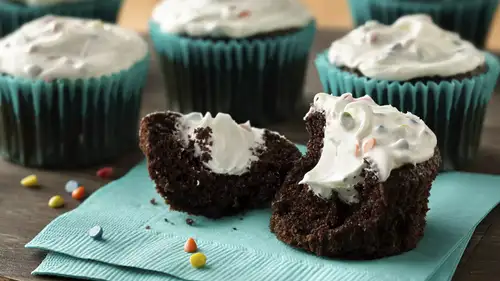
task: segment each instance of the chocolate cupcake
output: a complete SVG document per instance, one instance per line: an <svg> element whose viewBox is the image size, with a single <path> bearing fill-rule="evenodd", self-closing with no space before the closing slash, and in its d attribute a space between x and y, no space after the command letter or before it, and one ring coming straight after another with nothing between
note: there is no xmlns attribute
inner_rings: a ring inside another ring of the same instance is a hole
<svg viewBox="0 0 500 281"><path fill-rule="evenodd" d="M2 157L10 161L27 166L50 168L63 168L87 166L109 160L137 147L137 130L142 90L146 80L149 62L148 48L146 43L138 34L107 23L66 17L46 16L26 24L18 30L0 41L0 152Z"/></svg>
<svg viewBox="0 0 500 281"><path fill-rule="evenodd" d="M213 218L231 215L244 210L265 206L272 198L295 161L301 154L295 145L277 133L268 130L251 127L250 123L238 124L228 114L218 113L214 119L209 112L204 116L198 112L185 115L173 112L152 113L143 119L140 128L140 146L147 158L149 174L155 183L158 193L163 197L172 209Z"/></svg>
<svg viewBox="0 0 500 281"><path fill-rule="evenodd" d="M430 188L436 176L441 161L436 136L418 117L410 113L402 113L392 106L380 106L367 96L357 99L348 94L337 97L321 93L315 96L314 103L305 118L310 137L307 154L297 162L290 172L272 204L271 231L275 233L278 239L290 245L321 256L355 259L372 259L398 254L415 248L424 233Z"/></svg>
<svg viewBox="0 0 500 281"><path fill-rule="evenodd" d="M195 112L227 112L238 122L249 120L261 126L288 117L294 113L297 103L302 96L305 73L308 61L308 56L315 32L315 23L309 11L297 0L256 1L252 0L167 0L159 4L154 11L150 25L150 32L154 46L159 55L165 82L168 108L184 113Z"/></svg>
<svg viewBox="0 0 500 281"><path fill-rule="evenodd" d="M404 16L389 26L371 21L352 31L341 39L334 41L328 50L318 55L315 61L324 90L339 97L343 92L352 92L355 97L369 95L379 104L389 104L404 112L409 111L423 119L436 134L445 170L464 169L474 159L479 146L482 127L487 106L493 92L500 70L500 64L494 55L478 50L470 43L461 39L457 34L445 31L432 22L430 17L423 15Z"/></svg>
<svg viewBox="0 0 500 281"><path fill-rule="evenodd" d="M0 0L0 37L8 34L16 30L24 24L43 16L51 14L62 16L67 16L92 19L98 19L115 24L122 4L122 0Z"/></svg>

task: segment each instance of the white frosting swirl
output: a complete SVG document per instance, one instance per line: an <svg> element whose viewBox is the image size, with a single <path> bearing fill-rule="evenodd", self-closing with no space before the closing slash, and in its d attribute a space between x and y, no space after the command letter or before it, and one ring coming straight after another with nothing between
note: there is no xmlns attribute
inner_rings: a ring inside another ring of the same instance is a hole
<svg viewBox="0 0 500 281"><path fill-rule="evenodd" d="M390 105L378 106L368 95L355 100L350 93L337 97L324 93L320 93L315 96L313 104L308 114L319 111L324 113L326 121L324 132L323 149L319 161L313 169L306 173L300 183L305 184L317 195L329 199L334 191L338 192L339 198L348 203L354 203L358 201L357 192L353 187L363 179L359 175L364 168L373 168L380 182L384 182L390 175L391 171L406 164L416 164L429 160L434 154L437 143L436 136L421 119L410 113L403 113ZM369 162L371 167L366 166L365 159Z"/></svg>
<svg viewBox="0 0 500 281"><path fill-rule="evenodd" d="M5 73L13 76L33 79L82 78L97 77L114 73L127 69L147 55L148 49L147 43L136 33L116 26L96 21L65 17L51 16L50 15L35 20L24 25L16 31L0 40L0 73Z"/></svg>
<svg viewBox="0 0 500 281"><path fill-rule="evenodd" d="M208 112L204 116L200 113L191 113L182 116L178 124L180 125L181 136L187 146L189 140L195 140L196 135L195 130L208 127L212 130L209 144L211 159L203 164L214 173L234 175L240 175L248 171L253 161L259 160L254 151L259 148L265 149L263 137L264 129L252 128L249 121L243 124L238 124L227 114L219 113L214 117ZM203 152L203 148L199 143L195 143L195 156L200 157Z"/></svg>
<svg viewBox="0 0 500 281"><path fill-rule="evenodd" d="M247 37L259 34L291 28L302 28L312 21L313 17L304 5L298 0L271 0L267 1L261 0L165 0L158 4L153 12L152 18L164 32L192 36L222 37L239 38Z"/></svg>
<svg viewBox="0 0 500 281"><path fill-rule="evenodd" d="M421 77L434 76L447 77L474 70L485 62L485 55L470 43L461 39L458 34L446 31L434 24L429 16L423 15L411 15L399 18L396 22L389 26L381 24L375 21L370 21L359 27L340 39L332 43L328 52L328 57L331 64L357 69L366 77L387 80L403 81Z"/></svg>
<svg viewBox="0 0 500 281"><path fill-rule="evenodd" d="M74 2L89 1L87 0L15 0L13 1L21 2L26 5L31 6L44 6L57 4L62 3L70 3Z"/></svg>

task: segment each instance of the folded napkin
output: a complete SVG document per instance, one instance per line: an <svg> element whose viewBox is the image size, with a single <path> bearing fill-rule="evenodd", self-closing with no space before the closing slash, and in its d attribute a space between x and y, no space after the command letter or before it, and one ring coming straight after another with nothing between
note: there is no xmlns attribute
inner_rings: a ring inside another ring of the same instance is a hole
<svg viewBox="0 0 500 281"><path fill-rule="evenodd" d="M44 261L33 273L37 274L58 275L99 280L235 280L287 280L381 280L385 281L422 280L449 280L475 228L488 212L500 202L500 176L450 172L439 175L432 187L427 227L424 237L416 249L405 254L373 261L345 261L320 258L291 248L277 240L268 229L270 210L256 210L237 216L214 221L169 210L156 193L143 162L130 171L126 176L98 190L78 208L57 218L38 234L26 247L51 251ZM207 257L207 266L202 269L193 269L189 263L189 255L182 250L187 237L195 238L200 249ZM104 230L103 241L97 241L88 236L88 229L99 224ZM185 218L193 218L194 224L188 225ZM162 203L150 204L152 198Z"/></svg>

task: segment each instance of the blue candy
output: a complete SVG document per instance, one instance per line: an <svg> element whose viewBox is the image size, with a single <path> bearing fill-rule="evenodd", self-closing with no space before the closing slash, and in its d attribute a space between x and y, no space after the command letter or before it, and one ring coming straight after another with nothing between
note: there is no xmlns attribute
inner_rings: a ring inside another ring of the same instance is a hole
<svg viewBox="0 0 500 281"><path fill-rule="evenodd" d="M93 226L88 232L89 236L94 239L99 240L102 238L103 233L103 229L99 226Z"/></svg>
<svg viewBox="0 0 500 281"><path fill-rule="evenodd" d="M79 187L79 183L73 180L71 180L67 182L65 186L65 191L69 193L71 193Z"/></svg>

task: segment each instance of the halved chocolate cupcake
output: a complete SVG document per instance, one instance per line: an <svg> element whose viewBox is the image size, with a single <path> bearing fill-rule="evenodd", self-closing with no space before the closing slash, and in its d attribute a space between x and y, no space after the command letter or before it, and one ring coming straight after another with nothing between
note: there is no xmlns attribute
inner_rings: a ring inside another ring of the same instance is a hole
<svg viewBox="0 0 500 281"><path fill-rule="evenodd" d="M305 118L307 129L311 135L306 156L297 162L289 174L272 205L273 212L270 227L279 240L298 248L323 256L362 259L372 259L401 253L415 248L424 233L430 188L438 172L441 160L438 150L436 137L423 121L411 113L402 113L392 106L379 106L367 96L356 100L349 93L338 97L325 94L317 94L311 109Z"/></svg>
<svg viewBox="0 0 500 281"><path fill-rule="evenodd" d="M231 215L244 210L259 207L269 203L284 180L287 173L292 167L294 162L301 156L296 146L278 133L251 127L250 123L238 124L229 115L220 113L213 117L208 112L204 117L201 113L182 114L174 112L157 112L144 117L140 126L140 146L147 158L149 173L156 185L157 190L165 199L172 209L213 218Z"/></svg>

